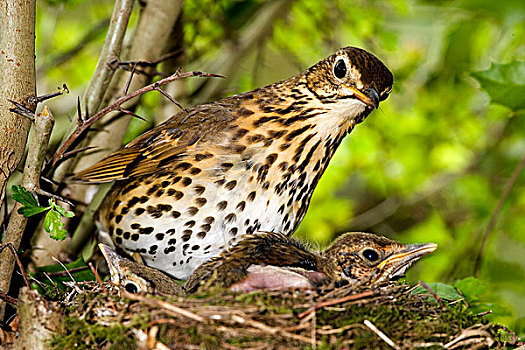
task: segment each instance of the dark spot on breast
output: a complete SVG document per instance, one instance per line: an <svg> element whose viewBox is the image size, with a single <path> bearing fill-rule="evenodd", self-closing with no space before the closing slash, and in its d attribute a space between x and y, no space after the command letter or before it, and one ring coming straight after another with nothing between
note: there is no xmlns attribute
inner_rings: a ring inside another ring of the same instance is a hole
<svg viewBox="0 0 525 350"><path fill-rule="evenodd" d="M246 149L246 146L242 145L237 145L233 147L234 151L235 152L239 154L243 153Z"/></svg>
<svg viewBox="0 0 525 350"><path fill-rule="evenodd" d="M200 207L204 206L207 202L206 198L200 197L194 200L197 206Z"/></svg>
<svg viewBox="0 0 525 350"><path fill-rule="evenodd" d="M165 235L163 233L159 233L155 235L155 238L160 241L162 241L163 240Z"/></svg>
<svg viewBox="0 0 525 350"><path fill-rule="evenodd" d="M273 131L275 130L271 130L267 132L270 139L274 139L275 140L280 138L287 133L286 132L285 130Z"/></svg>
<svg viewBox="0 0 525 350"><path fill-rule="evenodd" d="M129 240L131 233L128 231L127 231L123 233L123 237L125 240Z"/></svg>
<svg viewBox="0 0 525 350"><path fill-rule="evenodd" d="M173 218L177 218L181 216L181 213L177 211L173 211L172 210L171 215Z"/></svg>
<svg viewBox="0 0 525 350"><path fill-rule="evenodd" d="M242 107L238 109L237 112L240 116L248 116L254 114L254 112L246 108Z"/></svg>
<svg viewBox="0 0 525 350"><path fill-rule="evenodd" d="M192 233L192 230L184 230L182 235L181 238L183 242L187 242L191 237Z"/></svg>
<svg viewBox="0 0 525 350"><path fill-rule="evenodd" d="M187 210L188 215L191 216L193 216L200 210L196 207L189 207Z"/></svg>
<svg viewBox="0 0 525 350"><path fill-rule="evenodd" d="M131 208L136 205L140 201L139 197L135 196L133 198L128 201L127 205L130 209Z"/></svg>
<svg viewBox="0 0 525 350"><path fill-rule="evenodd" d="M120 205L121 201L119 200L118 200L114 202L113 207L113 208L111 209L116 210L119 205Z"/></svg>
<svg viewBox="0 0 525 350"><path fill-rule="evenodd" d="M168 242L168 245L175 245L177 241L175 238L171 238Z"/></svg>
<svg viewBox="0 0 525 350"><path fill-rule="evenodd" d="M173 184L175 184L179 182L182 178L181 176L177 176L173 178L172 183Z"/></svg>
<svg viewBox="0 0 525 350"><path fill-rule="evenodd" d="M234 236L238 233L238 229L234 227L235 228L233 228L229 230L229 234L230 236Z"/></svg>
<svg viewBox="0 0 525 350"><path fill-rule="evenodd" d="M237 204L236 209L240 212L241 212L245 209L246 205L246 202L244 201L242 201Z"/></svg>
<svg viewBox="0 0 525 350"><path fill-rule="evenodd" d="M191 221L186 222L184 225L190 228L192 228L195 224L196 222L193 220L189 220Z"/></svg>
<svg viewBox="0 0 525 350"><path fill-rule="evenodd" d="M225 179L218 179L220 180L215 180L217 181L213 182L219 186L222 186L226 181Z"/></svg>
<svg viewBox="0 0 525 350"><path fill-rule="evenodd" d="M202 232L198 232L196 235L197 237L201 239L205 238L206 234L206 232L200 231Z"/></svg>
<svg viewBox="0 0 525 350"><path fill-rule="evenodd" d="M190 185L192 183L192 179L188 177L184 177L182 180L182 184L186 187Z"/></svg>
<svg viewBox="0 0 525 350"><path fill-rule="evenodd" d="M116 231L115 230L117 236L121 236L123 234L123 230L121 228L117 228Z"/></svg>
<svg viewBox="0 0 525 350"><path fill-rule="evenodd" d="M147 195L150 196L159 189L160 186L155 184L156 185L151 186L147 191Z"/></svg>
<svg viewBox="0 0 525 350"><path fill-rule="evenodd" d="M191 164L186 162L182 162L174 167L173 169L176 170L184 171L190 169L192 165Z"/></svg>
<svg viewBox="0 0 525 350"><path fill-rule="evenodd" d="M161 188L161 189L158 190L155 194L156 197L159 197L163 195L165 191L165 190Z"/></svg>
<svg viewBox="0 0 525 350"><path fill-rule="evenodd" d="M228 214L225 218L225 223L229 223L237 221L236 220L236 215L233 213Z"/></svg>
<svg viewBox="0 0 525 350"><path fill-rule="evenodd" d="M116 237L115 242L119 245L121 245L123 241L121 237Z"/></svg>
<svg viewBox="0 0 525 350"><path fill-rule="evenodd" d="M256 143L264 140L266 138L262 135L260 134L256 134L248 137L247 139L249 143Z"/></svg>
<svg viewBox="0 0 525 350"><path fill-rule="evenodd" d="M162 188L166 188L170 183L169 181L162 181L161 186Z"/></svg>
<svg viewBox="0 0 525 350"><path fill-rule="evenodd" d="M253 202L256 196L256 192L254 191L253 191L247 196L247 200Z"/></svg>
<svg viewBox="0 0 525 350"><path fill-rule="evenodd" d="M123 217L122 215L118 215L115 217L115 221L117 224L121 222Z"/></svg>
<svg viewBox="0 0 525 350"><path fill-rule="evenodd" d="M194 251L199 249L201 247L198 245L193 245L191 249L194 250Z"/></svg>
<svg viewBox="0 0 525 350"><path fill-rule="evenodd" d="M143 208L137 208L134 213L136 215L134 216L139 216L145 212L145 209Z"/></svg>
<svg viewBox="0 0 525 350"><path fill-rule="evenodd" d="M202 170L199 168L194 167L190 169L190 173L191 175L195 175L199 174Z"/></svg>
<svg viewBox="0 0 525 350"><path fill-rule="evenodd" d="M225 187L226 189L231 191L237 184L237 181L236 180L232 180L225 184Z"/></svg>
<svg viewBox="0 0 525 350"><path fill-rule="evenodd" d="M144 234L144 235L152 233L154 230L154 228L152 227L143 227L145 228L140 228L139 231L140 234Z"/></svg>
<svg viewBox="0 0 525 350"><path fill-rule="evenodd" d="M205 159L213 157L213 155L209 153L204 153L202 154L196 154L194 157L195 161L201 161Z"/></svg>
<svg viewBox="0 0 525 350"><path fill-rule="evenodd" d="M195 194L198 195L202 195L205 191L205 187L201 185L196 185L194 188Z"/></svg>
<svg viewBox="0 0 525 350"><path fill-rule="evenodd" d="M127 207L123 207L120 213L121 215L125 215L129 212L129 208Z"/></svg>
<svg viewBox="0 0 525 350"><path fill-rule="evenodd" d="M275 162L278 157L279 156L275 153L273 153L269 155L266 158L266 163L267 165L271 165Z"/></svg>
<svg viewBox="0 0 525 350"><path fill-rule="evenodd" d="M279 151L284 151L290 147L291 145L291 143L289 142L287 143L283 143L285 144L280 145L279 149L281 150Z"/></svg>
<svg viewBox="0 0 525 350"><path fill-rule="evenodd" d="M220 166L223 171L227 171L233 167L233 163L229 162L223 162L225 163L221 163Z"/></svg>
<svg viewBox="0 0 525 350"><path fill-rule="evenodd" d="M150 198L146 196L142 196L141 198L140 196L140 203L142 204L146 203L149 199Z"/></svg>
<svg viewBox="0 0 525 350"><path fill-rule="evenodd" d="M228 203L226 202L228 201L222 201L218 203L216 207L217 207L217 210L221 211L225 209L226 208Z"/></svg>
<svg viewBox="0 0 525 350"><path fill-rule="evenodd" d="M215 221L214 217L209 216L205 218L204 221L205 223L210 225Z"/></svg>
<svg viewBox="0 0 525 350"><path fill-rule="evenodd" d="M263 184L262 188L265 190L267 190L269 187L269 183L270 185L269 181L267 181Z"/></svg>
<svg viewBox="0 0 525 350"><path fill-rule="evenodd" d="M135 233L136 234L131 235L131 240L134 241L138 241L139 237L139 234Z"/></svg>
<svg viewBox="0 0 525 350"><path fill-rule="evenodd" d="M204 224L200 226L203 231L208 232L210 231L211 227L211 225L209 224Z"/></svg>

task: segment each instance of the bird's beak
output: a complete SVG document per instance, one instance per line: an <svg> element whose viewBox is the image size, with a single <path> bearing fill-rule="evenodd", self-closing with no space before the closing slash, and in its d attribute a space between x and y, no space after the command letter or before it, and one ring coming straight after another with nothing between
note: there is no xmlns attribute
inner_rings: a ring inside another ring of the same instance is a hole
<svg viewBox="0 0 525 350"><path fill-rule="evenodd" d="M354 87L343 84L344 87L348 90L358 99L366 105L373 108L373 109L378 108L379 104L379 95L376 90L372 87L366 89L362 91L359 90Z"/></svg>
<svg viewBox="0 0 525 350"><path fill-rule="evenodd" d="M118 286L120 281L119 269L118 268L118 263L122 258L111 248L105 244L99 243L98 245L107 263L110 272L111 278L112 283Z"/></svg>
<svg viewBox="0 0 525 350"><path fill-rule="evenodd" d="M386 279L390 280L402 276L409 267L420 258L433 252L437 249L437 244L433 243L428 243L424 244L414 244L406 245L404 249L388 257L377 266L377 273L374 279L374 283Z"/></svg>

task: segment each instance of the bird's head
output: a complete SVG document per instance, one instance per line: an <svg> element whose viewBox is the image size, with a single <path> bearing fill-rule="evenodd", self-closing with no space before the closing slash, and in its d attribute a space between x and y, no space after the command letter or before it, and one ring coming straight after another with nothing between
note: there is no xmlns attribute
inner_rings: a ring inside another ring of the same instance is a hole
<svg viewBox="0 0 525 350"><path fill-rule="evenodd" d="M108 265L112 283L117 286L132 294L145 293L153 294L157 293L173 295L178 295L183 294L182 289L174 280L156 269L143 265L137 263L119 255L112 248L100 242L99 247Z"/></svg>
<svg viewBox="0 0 525 350"><path fill-rule="evenodd" d="M345 47L310 68L304 73L308 89L322 102L326 104L337 104L347 108L348 112L355 111L359 115L363 115L361 120L355 120L358 124L366 115L379 106L379 102L385 100L391 92L393 83L393 75L385 65L376 57L365 50L354 47Z"/></svg>
<svg viewBox="0 0 525 350"><path fill-rule="evenodd" d="M406 245L383 237L367 233L347 233L339 238L327 249L321 254L329 269L328 273L337 281L347 281L351 284L359 284L374 285L402 277L408 268L419 259L437 249L437 245L433 243L417 244L410 244Z"/></svg>

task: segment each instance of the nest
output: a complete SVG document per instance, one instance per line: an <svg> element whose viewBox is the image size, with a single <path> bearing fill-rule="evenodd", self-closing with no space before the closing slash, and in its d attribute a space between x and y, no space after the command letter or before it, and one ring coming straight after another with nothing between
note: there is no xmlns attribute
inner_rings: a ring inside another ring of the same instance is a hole
<svg viewBox="0 0 525 350"><path fill-rule="evenodd" d="M86 283L63 297L60 301L49 302L29 291L32 306L52 310L49 314L60 318L41 327L49 330L50 348L57 349L238 349L302 349L306 348L391 349L435 348L440 349L478 349L516 344L516 337L503 326L489 323L482 315L473 315L464 302L448 302L430 294L414 294L408 285L389 285L370 290L357 290L347 287L319 292L289 291L238 294L227 292L187 297L163 297L129 294L122 290L120 297L115 287L109 284ZM24 334L25 322L19 307L21 337L34 335ZM29 318L43 320L45 316L33 314Z"/></svg>

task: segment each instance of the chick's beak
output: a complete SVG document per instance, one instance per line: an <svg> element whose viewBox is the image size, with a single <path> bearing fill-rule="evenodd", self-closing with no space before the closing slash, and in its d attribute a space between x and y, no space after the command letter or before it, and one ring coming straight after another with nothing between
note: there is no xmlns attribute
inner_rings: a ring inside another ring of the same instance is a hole
<svg viewBox="0 0 525 350"><path fill-rule="evenodd" d="M98 245L108 265L109 271L110 269L111 280L113 284L118 285L120 281L120 277L119 270L117 265L121 258L114 250L105 244L99 243Z"/></svg>
<svg viewBox="0 0 525 350"><path fill-rule="evenodd" d="M358 99L366 105L373 108L373 109L378 108L379 104L379 95L376 90L372 87L366 89L362 91L359 90L354 87L343 84L343 86L347 89Z"/></svg>
<svg viewBox="0 0 525 350"><path fill-rule="evenodd" d="M431 253L437 249L437 244L433 243L427 243L425 244L414 244L406 245L404 249L388 257L377 266L377 280L386 278L391 279L403 275L406 270L415 262L422 257Z"/></svg>

